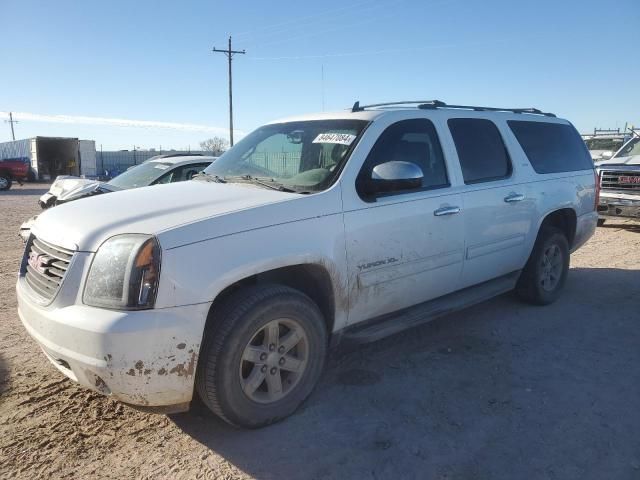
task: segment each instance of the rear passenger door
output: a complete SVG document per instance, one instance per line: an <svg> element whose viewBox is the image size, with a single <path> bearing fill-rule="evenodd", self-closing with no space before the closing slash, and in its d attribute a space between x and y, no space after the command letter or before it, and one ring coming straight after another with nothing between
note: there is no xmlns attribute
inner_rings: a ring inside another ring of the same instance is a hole
<svg viewBox="0 0 640 480"><path fill-rule="evenodd" d="M479 118L450 118L448 125L457 153L464 181L463 196L464 212L465 258L461 288L495 278L522 268L527 256L526 246L529 233L532 228L535 214L535 200L531 195L525 179L518 179L514 172L512 159L496 124L491 120Z"/></svg>

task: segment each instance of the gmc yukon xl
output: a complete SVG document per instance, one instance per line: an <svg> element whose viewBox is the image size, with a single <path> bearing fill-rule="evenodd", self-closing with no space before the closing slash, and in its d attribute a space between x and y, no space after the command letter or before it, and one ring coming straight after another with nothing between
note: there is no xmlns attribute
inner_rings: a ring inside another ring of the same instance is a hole
<svg viewBox="0 0 640 480"><path fill-rule="evenodd" d="M341 112L299 116L262 126L236 144L193 181L129 190L66 204L40 214L26 245L17 285L19 316L52 364L73 381L126 403L163 412L187 410L196 392L211 410L232 425L260 427L290 415L309 395L320 377L329 348L344 341L353 345L373 340L512 290L525 301L544 306L558 299L569 272L569 255L587 241L597 227L597 192L593 163L579 134L569 122L538 110L447 105L437 100L360 106Z"/></svg>

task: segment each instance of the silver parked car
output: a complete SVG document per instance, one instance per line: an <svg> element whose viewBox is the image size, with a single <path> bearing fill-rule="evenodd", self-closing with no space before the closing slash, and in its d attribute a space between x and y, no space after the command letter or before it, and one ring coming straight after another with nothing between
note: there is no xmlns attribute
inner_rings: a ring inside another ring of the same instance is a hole
<svg viewBox="0 0 640 480"><path fill-rule="evenodd" d="M123 190L153 185L179 182L189 180L209 166L218 157L197 155L180 155L162 155L151 158L141 164L134 166L107 182L99 181L72 176L58 176L51 186L48 192L41 196L38 204L44 209L83 198ZM20 235L25 242L28 238L31 228L37 216L33 216L20 226Z"/></svg>

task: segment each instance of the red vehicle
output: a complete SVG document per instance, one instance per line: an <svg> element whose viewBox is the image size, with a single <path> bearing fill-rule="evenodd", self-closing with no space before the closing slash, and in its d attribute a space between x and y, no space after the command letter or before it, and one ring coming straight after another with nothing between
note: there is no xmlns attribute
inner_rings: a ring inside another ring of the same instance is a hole
<svg viewBox="0 0 640 480"><path fill-rule="evenodd" d="M14 180L18 182L21 186L24 180L27 180L30 170L29 158L12 158L10 159L0 159L0 190L9 190Z"/></svg>

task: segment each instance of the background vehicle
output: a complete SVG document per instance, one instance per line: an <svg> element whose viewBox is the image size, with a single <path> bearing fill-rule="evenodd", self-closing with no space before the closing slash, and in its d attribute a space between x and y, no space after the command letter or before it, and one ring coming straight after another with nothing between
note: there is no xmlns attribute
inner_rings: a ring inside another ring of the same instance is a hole
<svg viewBox="0 0 640 480"><path fill-rule="evenodd" d="M104 182L70 176L59 176L52 185L49 191L40 197L39 205L44 209L79 199L111 192L152 185L177 182L189 180L209 166L217 157L211 157L196 155L189 156L180 154L175 156L169 155L156 156L139 165L132 167L108 182ZM20 236L26 241L30 233L31 227L38 216L34 216L22 224L20 230Z"/></svg>
<svg viewBox="0 0 640 480"><path fill-rule="evenodd" d="M21 184L28 179L30 170L29 160L21 158L12 158L0 160L0 190L8 190L11 188L13 181L17 181Z"/></svg>
<svg viewBox="0 0 640 480"><path fill-rule="evenodd" d="M633 130L634 137L615 153L612 159L596 162L596 169L598 174L600 190L598 209L599 217L598 224L603 225L607 217L623 217L640 218L640 134L639 130Z"/></svg>
<svg viewBox="0 0 640 480"><path fill-rule="evenodd" d="M357 343L375 340L514 289L522 300L543 306L559 298L569 270L569 256L592 236L597 222L595 169L583 141L570 123L538 110L447 105L436 101L361 106L357 102L350 111L302 116L268 124L249 134L207 168L197 181L126 191L57 207L39 216L25 252L17 287L19 314L25 326L58 369L86 387L131 404L171 411L187 410L195 388L206 405L227 422L246 427L263 426L290 415L312 391L322 371L328 348L341 342Z"/></svg>
<svg viewBox="0 0 640 480"><path fill-rule="evenodd" d="M620 134L616 134L614 135L598 135L585 138L585 142L592 158L594 162L611 158L617 150L619 150L628 138Z"/></svg>
<svg viewBox="0 0 640 480"><path fill-rule="evenodd" d="M39 204L44 209L70 201L94 195L127 189L165 183L173 183L190 179L196 174L205 169L216 157L177 155L164 155L154 157L141 164L130 168L108 182L102 182L70 176L59 176L52 185L49 191L40 198Z"/></svg>

